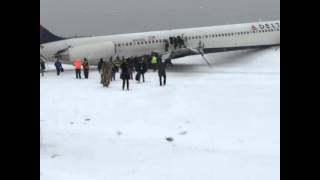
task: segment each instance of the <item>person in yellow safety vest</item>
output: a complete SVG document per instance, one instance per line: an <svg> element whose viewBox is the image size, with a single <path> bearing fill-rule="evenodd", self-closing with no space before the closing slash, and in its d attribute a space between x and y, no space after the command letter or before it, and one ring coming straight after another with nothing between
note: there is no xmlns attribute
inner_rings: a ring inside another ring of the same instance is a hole
<svg viewBox="0 0 320 180"><path fill-rule="evenodd" d="M154 71L156 71L157 65L157 57L154 55L153 54L151 61L152 66Z"/></svg>

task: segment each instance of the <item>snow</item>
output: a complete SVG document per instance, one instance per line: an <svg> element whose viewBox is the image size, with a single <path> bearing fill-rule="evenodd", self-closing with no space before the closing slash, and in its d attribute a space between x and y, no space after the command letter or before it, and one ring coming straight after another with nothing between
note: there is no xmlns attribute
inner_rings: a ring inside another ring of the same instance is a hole
<svg viewBox="0 0 320 180"><path fill-rule="evenodd" d="M90 71L89 79L77 80L73 71L66 71L59 77L52 71L47 72L44 77L40 77L40 106L41 142L40 157L41 161L40 176L41 180L103 180L107 179L118 180L192 180L196 179L207 180L217 179L222 180L261 180L280 179L280 49L274 48L267 49L219 53L206 55L213 66L211 70L199 56L190 56L174 60L175 67L168 69L167 74L167 86L163 87L159 86L157 73L150 70L145 75L146 79L145 83L130 82L130 91L122 91L121 82L117 73L117 80L108 88L103 88L100 83L99 74L94 70ZM65 65L65 70L73 67ZM173 141L166 141L169 136Z"/></svg>

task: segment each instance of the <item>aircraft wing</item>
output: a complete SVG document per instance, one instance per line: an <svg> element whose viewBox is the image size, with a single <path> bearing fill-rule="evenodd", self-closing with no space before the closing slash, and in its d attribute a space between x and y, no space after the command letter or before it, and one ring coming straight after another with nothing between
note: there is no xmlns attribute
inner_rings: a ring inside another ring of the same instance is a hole
<svg viewBox="0 0 320 180"><path fill-rule="evenodd" d="M212 67L208 60L206 59L205 54L202 47L197 49L190 47L184 47L182 48L181 48L174 50L163 52L154 52L161 56L162 60L166 61L170 61L172 59L188 56L193 55L197 55L197 54L201 55L201 56L205 61L210 68Z"/></svg>

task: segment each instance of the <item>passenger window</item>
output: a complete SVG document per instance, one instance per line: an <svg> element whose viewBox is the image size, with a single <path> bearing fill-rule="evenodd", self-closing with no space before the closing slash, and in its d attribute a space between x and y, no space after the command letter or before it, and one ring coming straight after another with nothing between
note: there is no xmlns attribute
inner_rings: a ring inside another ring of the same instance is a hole
<svg viewBox="0 0 320 180"><path fill-rule="evenodd" d="M140 42L137 42L138 45L140 45Z"/></svg>
<svg viewBox="0 0 320 180"><path fill-rule="evenodd" d="M129 42L130 46L132 45L131 41L130 44Z"/></svg>

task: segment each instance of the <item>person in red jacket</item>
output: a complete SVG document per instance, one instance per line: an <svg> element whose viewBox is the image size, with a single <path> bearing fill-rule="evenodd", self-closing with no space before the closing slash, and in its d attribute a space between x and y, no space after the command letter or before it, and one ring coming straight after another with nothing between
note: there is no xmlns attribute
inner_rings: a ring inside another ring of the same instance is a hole
<svg viewBox="0 0 320 180"><path fill-rule="evenodd" d="M79 79L77 78L81 79L81 69L82 63L81 59L76 59L78 60L75 60L73 65L75 66L76 78Z"/></svg>

